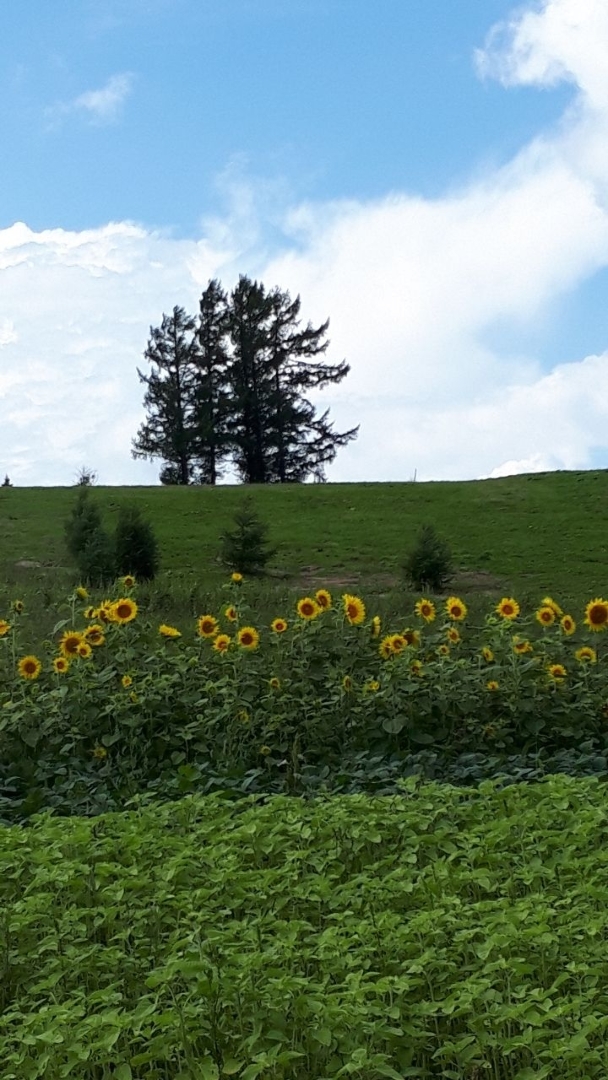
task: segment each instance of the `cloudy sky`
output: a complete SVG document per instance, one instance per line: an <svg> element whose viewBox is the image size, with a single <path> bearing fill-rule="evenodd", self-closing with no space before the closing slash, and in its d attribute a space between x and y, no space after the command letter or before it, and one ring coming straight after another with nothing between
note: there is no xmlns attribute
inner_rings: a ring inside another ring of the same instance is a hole
<svg viewBox="0 0 608 1080"><path fill-rule="evenodd" d="M328 361L349 361L350 376L318 396L340 429L361 423L359 440L340 452L327 477L335 481L475 478L541 470L608 467L608 5L605 0L457 0L103 0L21 0L0 12L0 139L0 473L20 485L72 484L81 465L95 469L104 484L156 484L160 464L132 460L130 445L144 414L138 377L149 332L176 303L195 313L200 293L212 276L231 289L241 272L301 295L303 318L330 322Z"/></svg>

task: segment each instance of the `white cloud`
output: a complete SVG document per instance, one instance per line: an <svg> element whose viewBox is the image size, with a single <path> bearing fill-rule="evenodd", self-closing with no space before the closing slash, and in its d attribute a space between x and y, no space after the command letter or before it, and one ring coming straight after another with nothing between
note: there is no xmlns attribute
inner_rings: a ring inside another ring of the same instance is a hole
<svg viewBox="0 0 608 1080"><path fill-rule="evenodd" d="M77 233L55 229L35 233L20 223L0 233L0 266L3 275L2 374L0 381L0 409L6 458L0 468L18 483L70 483L79 464L88 463L106 483L155 482L159 467L130 459L130 442L142 418L142 391L136 373L151 325L176 303L195 311L201 290L212 275L232 288L240 271L301 294L303 317L319 322L331 316L329 360L348 359L352 371L341 385L324 390L318 404L329 405L338 430L361 422L360 438L340 453L329 474L332 480L410 479L469 478L551 468L584 468L608 451L608 354L600 341L595 356L569 358L547 373L532 353L512 355L494 345L494 326L506 322L524 331L549 318L561 300L608 263L608 93L603 94L601 56L608 55L608 16L604 0L546 0L491 35L477 65L507 83L549 84L565 77L579 89L560 126L535 138L511 162L443 198L428 200L403 194L372 202L292 205L283 189L260 190L230 173L223 179L233 201L224 217L204 222L199 241L176 240L126 222Z"/></svg>
<svg viewBox="0 0 608 1080"><path fill-rule="evenodd" d="M134 77L132 73L126 72L112 75L101 88L85 91L71 101L56 103L45 111L51 127L56 126L69 114L84 114L93 124L107 124L116 121L120 115L123 106L133 87Z"/></svg>

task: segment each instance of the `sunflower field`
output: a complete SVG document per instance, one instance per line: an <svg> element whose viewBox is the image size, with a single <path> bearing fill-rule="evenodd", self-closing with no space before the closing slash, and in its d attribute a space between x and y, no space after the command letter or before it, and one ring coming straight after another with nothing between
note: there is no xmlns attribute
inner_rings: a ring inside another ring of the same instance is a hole
<svg viewBox="0 0 608 1080"><path fill-rule="evenodd" d="M524 612L514 597L503 597L479 625L471 625L465 601L454 595L440 602L422 596L398 625L385 625L356 594L333 597L326 588L301 598L263 625L249 606L247 583L236 572L225 585L219 610L203 612L188 625L153 624L137 604L137 584L130 576L117 582L114 596L94 598L81 586L68 597L51 636L34 652L22 638L23 602L15 600L0 622L0 809L5 820L18 806L25 817L43 807L94 812L123 805L131 796L173 785L176 794L195 789L205 768L217 776L254 775L276 790L299 793L307 769L338 769L346 755L371 754L396 761L421 750L449 756L480 753L499 755L547 751L557 753L591 745L604 748L608 734L608 601L595 597L581 613L564 612L555 600L545 596L534 611Z"/></svg>

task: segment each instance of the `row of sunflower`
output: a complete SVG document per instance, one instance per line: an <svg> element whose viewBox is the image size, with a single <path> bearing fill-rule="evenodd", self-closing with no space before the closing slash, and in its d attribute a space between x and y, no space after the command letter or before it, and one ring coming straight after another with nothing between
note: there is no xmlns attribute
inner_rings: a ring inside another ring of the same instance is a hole
<svg viewBox="0 0 608 1080"><path fill-rule="evenodd" d="M580 625L549 596L526 615L513 597L502 597L478 628L469 627L467 604L455 595L440 603L425 596L417 601L406 625L387 627L376 613L370 616L361 597L346 593L337 602L325 588L295 601L291 612L280 612L263 627L250 610L242 577L234 575L220 610L199 615L188 630L163 622L154 627L141 613L132 577L117 582L118 597L93 602L82 586L68 600L70 619L61 619L43 657L20 650L19 601L0 623L0 699L1 767L17 766L21 755L50 775L58 765L74 770L83 762L131 777L205 761L246 768L262 760L267 768L297 762L338 760L347 750L408 751L427 746L451 750L514 749L533 746L573 746L585 739L603 740L608 732L608 677L597 642L608 626L608 601L598 597L587 604Z"/></svg>

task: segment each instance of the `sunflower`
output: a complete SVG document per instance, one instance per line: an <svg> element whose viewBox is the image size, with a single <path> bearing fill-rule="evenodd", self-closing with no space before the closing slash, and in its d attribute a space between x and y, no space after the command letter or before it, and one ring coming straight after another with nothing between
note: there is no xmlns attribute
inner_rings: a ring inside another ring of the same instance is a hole
<svg viewBox="0 0 608 1080"><path fill-rule="evenodd" d="M231 641L231 637L224 633L220 633L214 639L212 647L214 651L221 652L225 652L229 647Z"/></svg>
<svg viewBox="0 0 608 1080"><path fill-rule="evenodd" d="M9 633L11 629L11 625L4 619L0 619L0 637L4 637Z"/></svg>
<svg viewBox="0 0 608 1080"><path fill-rule="evenodd" d="M494 659L494 654L491 648L487 646L484 646L481 651L483 659L487 662L492 662Z"/></svg>
<svg viewBox="0 0 608 1080"><path fill-rule="evenodd" d="M305 597L297 601L296 607L298 615L303 619L308 621L312 620L318 616L322 610L316 600L309 597Z"/></svg>
<svg viewBox="0 0 608 1080"><path fill-rule="evenodd" d="M562 630L565 635L570 636L575 632L576 628L576 623L572 616L566 613L560 620L560 625Z"/></svg>
<svg viewBox="0 0 608 1080"><path fill-rule="evenodd" d="M97 745L92 752L93 757L97 760L102 761L107 757L107 749L101 745Z"/></svg>
<svg viewBox="0 0 608 1080"><path fill-rule="evenodd" d="M239 584L243 582L243 575L239 572L236 571L231 574L231 578L232 582Z"/></svg>
<svg viewBox="0 0 608 1080"><path fill-rule="evenodd" d="M403 651L407 646L406 638L402 635L397 633L390 636L391 638L391 646L393 654L397 655Z"/></svg>
<svg viewBox="0 0 608 1080"><path fill-rule="evenodd" d="M495 680L489 680L486 684L486 689L492 692L498 691L499 687L499 683Z"/></svg>
<svg viewBox="0 0 608 1080"><path fill-rule="evenodd" d="M271 690L280 690L281 686L280 680L276 677L271 677L268 684Z"/></svg>
<svg viewBox="0 0 608 1080"><path fill-rule="evenodd" d="M608 622L608 602L600 598L596 598L588 603L585 610L585 624L593 631L600 631L606 629Z"/></svg>
<svg viewBox="0 0 608 1080"><path fill-rule="evenodd" d="M74 589L75 595L78 599L83 600L87 599L89 595L87 589L83 586L79 586Z"/></svg>
<svg viewBox="0 0 608 1080"><path fill-rule="evenodd" d="M132 575L128 574L121 578L122 583L126 589L132 589L136 583L136 578Z"/></svg>
<svg viewBox="0 0 608 1080"><path fill-rule="evenodd" d="M332 598L330 593L325 589L318 589L315 594L315 598L319 607L323 610L328 610L332 604Z"/></svg>
<svg viewBox="0 0 608 1080"><path fill-rule="evenodd" d="M394 655L392 645L392 635L388 635L383 638L379 645L378 650L383 659L389 659Z"/></svg>
<svg viewBox="0 0 608 1080"><path fill-rule="evenodd" d="M288 624L286 620L282 618L278 617L273 620L271 624L271 628L274 633L280 634L285 632L288 628Z"/></svg>
<svg viewBox="0 0 608 1080"><path fill-rule="evenodd" d="M438 654L442 656L446 656L450 654L450 647L446 644L442 644L438 646Z"/></svg>
<svg viewBox="0 0 608 1080"><path fill-rule="evenodd" d="M364 691L373 693L377 692L380 688L380 683L376 680L370 680L364 684L363 689Z"/></svg>
<svg viewBox="0 0 608 1080"><path fill-rule="evenodd" d="M449 627L446 633L446 636L448 641L453 644L457 644L461 642L461 637L458 629L454 627Z"/></svg>
<svg viewBox="0 0 608 1080"><path fill-rule="evenodd" d="M541 601L540 607L550 607L553 611L556 617L560 619L563 614L563 611L557 602L553 600L550 596L545 596Z"/></svg>
<svg viewBox="0 0 608 1080"><path fill-rule="evenodd" d="M56 657L53 661L53 669L56 674L65 674L69 670L70 664L69 660L65 657L60 655Z"/></svg>
<svg viewBox="0 0 608 1080"><path fill-rule="evenodd" d="M84 639L92 646L102 646L105 642L105 636L102 625L92 624L86 628L83 634Z"/></svg>
<svg viewBox="0 0 608 1080"><path fill-rule="evenodd" d="M254 650L258 647L260 638L259 633L254 627L244 627L239 630L237 637L238 644L244 649Z"/></svg>
<svg viewBox="0 0 608 1080"><path fill-rule="evenodd" d="M236 608L231 605L226 608L224 613L225 617L228 621L235 622L238 618L238 614Z"/></svg>
<svg viewBox="0 0 608 1080"><path fill-rule="evenodd" d="M371 623L371 635L373 639L379 637L381 630L381 617L377 615L372 618Z"/></svg>
<svg viewBox="0 0 608 1080"><path fill-rule="evenodd" d="M113 615L112 604L110 600L105 600L98 608L93 611L92 617L98 619L103 623L107 623L115 621Z"/></svg>
<svg viewBox="0 0 608 1080"><path fill-rule="evenodd" d="M83 639L83 635L79 632L72 630L66 630L63 634L59 643L59 649L62 655L68 659L78 655L78 647Z"/></svg>
<svg viewBox="0 0 608 1080"><path fill-rule="evenodd" d="M24 603L19 599L12 601L12 610L17 614L22 614L24 610Z"/></svg>
<svg viewBox="0 0 608 1080"><path fill-rule="evenodd" d="M467 608L463 601L457 597L451 596L446 600L445 608L448 615L452 620L459 621L465 618L467 614Z"/></svg>
<svg viewBox="0 0 608 1080"><path fill-rule="evenodd" d="M208 638L212 638L217 635L219 628L218 620L214 616L206 614L199 617L197 621L197 633L199 637Z"/></svg>
<svg viewBox="0 0 608 1080"><path fill-rule="evenodd" d="M420 632L412 629L406 628L402 633L407 645L410 646L418 646L420 643Z"/></svg>
<svg viewBox="0 0 608 1080"><path fill-rule="evenodd" d="M352 625L360 625L365 619L366 610L363 602L359 597L349 594L343 594L342 598L344 614L348 622Z"/></svg>
<svg viewBox="0 0 608 1080"><path fill-rule="evenodd" d="M345 675L342 680L342 687L345 692L351 692L353 685L351 676Z"/></svg>
<svg viewBox="0 0 608 1080"><path fill-rule="evenodd" d="M79 644L77 649L77 653L80 658L87 659L91 658L92 652L92 648L90 644L85 640L81 640Z"/></svg>
<svg viewBox="0 0 608 1080"><path fill-rule="evenodd" d="M535 616L539 623L544 626L550 626L555 622L556 614L553 607L546 604L537 609Z"/></svg>
<svg viewBox="0 0 608 1080"><path fill-rule="evenodd" d="M567 673L566 669L563 665L558 663L555 663L548 666L547 670L550 677L555 681L565 678Z"/></svg>
<svg viewBox="0 0 608 1080"><path fill-rule="evenodd" d="M410 666L410 670L413 676L422 676L423 670L422 662L418 660L413 660Z"/></svg>
<svg viewBox="0 0 608 1080"><path fill-rule="evenodd" d="M95 619L97 615L96 609L90 605L85 608L83 613L86 620L90 620Z"/></svg>
<svg viewBox="0 0 608 1080"><path fill-rule="evenodd" d="M435 619L436 615L435 605L429 600L425 598L421 598L415 605L415 613L426 622L429 623Z"/></svg>
<svg viewBox="0 0 608 1080"><path fill-rule="evenodd" d="M120 598L112 604L112 612L113 620L121 625L127 624L136 618L138 611L138 607L136 602L129 598Z"/></svg>
<svg viewBox="0 0 608 1080"><path fill-rule="evenodd" d="M512 646L514 652L519 655L522 655L533 651L533 647L529 640L513 637Z"/></svg>
<svg viewBox="0 0 608 1080"><path fill-rule="evenodd" d="M268 756L272 752L270 747L266 745L262 745L260 748L259 753L263 756Z"/></svg>
<svg viewBox="0 0 608 1080"><path fill-rule="evenodd" d="M584 646L575 651L574 655L579 662L586 663L597 663L597 655L596 650L589 646Z"/></svg>
<svg viewBox="0 0 608 1080"><path fill-rule="evenodd" d="M495 610L498 615L507 620L513 620L520 614L520 607L517 601L512 598L503 597L496 607Z"/></svg>
<svg viewBox="0 0 608 1080"><path fill-rule="evenodd" d="M165 624L160 624L158 630L160 635L166 638L177 638L182 636L180 631L176 628L172 626Z"/></svg>
<svg viewBox="0 0 608 1080"><path fill-rule="evenodd" d="M121 681L123 688L127 689L132 686L133 680L131 676L127 674L122 676Z"/></svg>
<svg viewBox="0 0 608 1080"><path fill-rule="evenodd" d="M18 671L20 676L24 679L33 680L37 679L42 668L42 665L39 659L33 655L29 655L22 658L18 664Z"/></svg>

